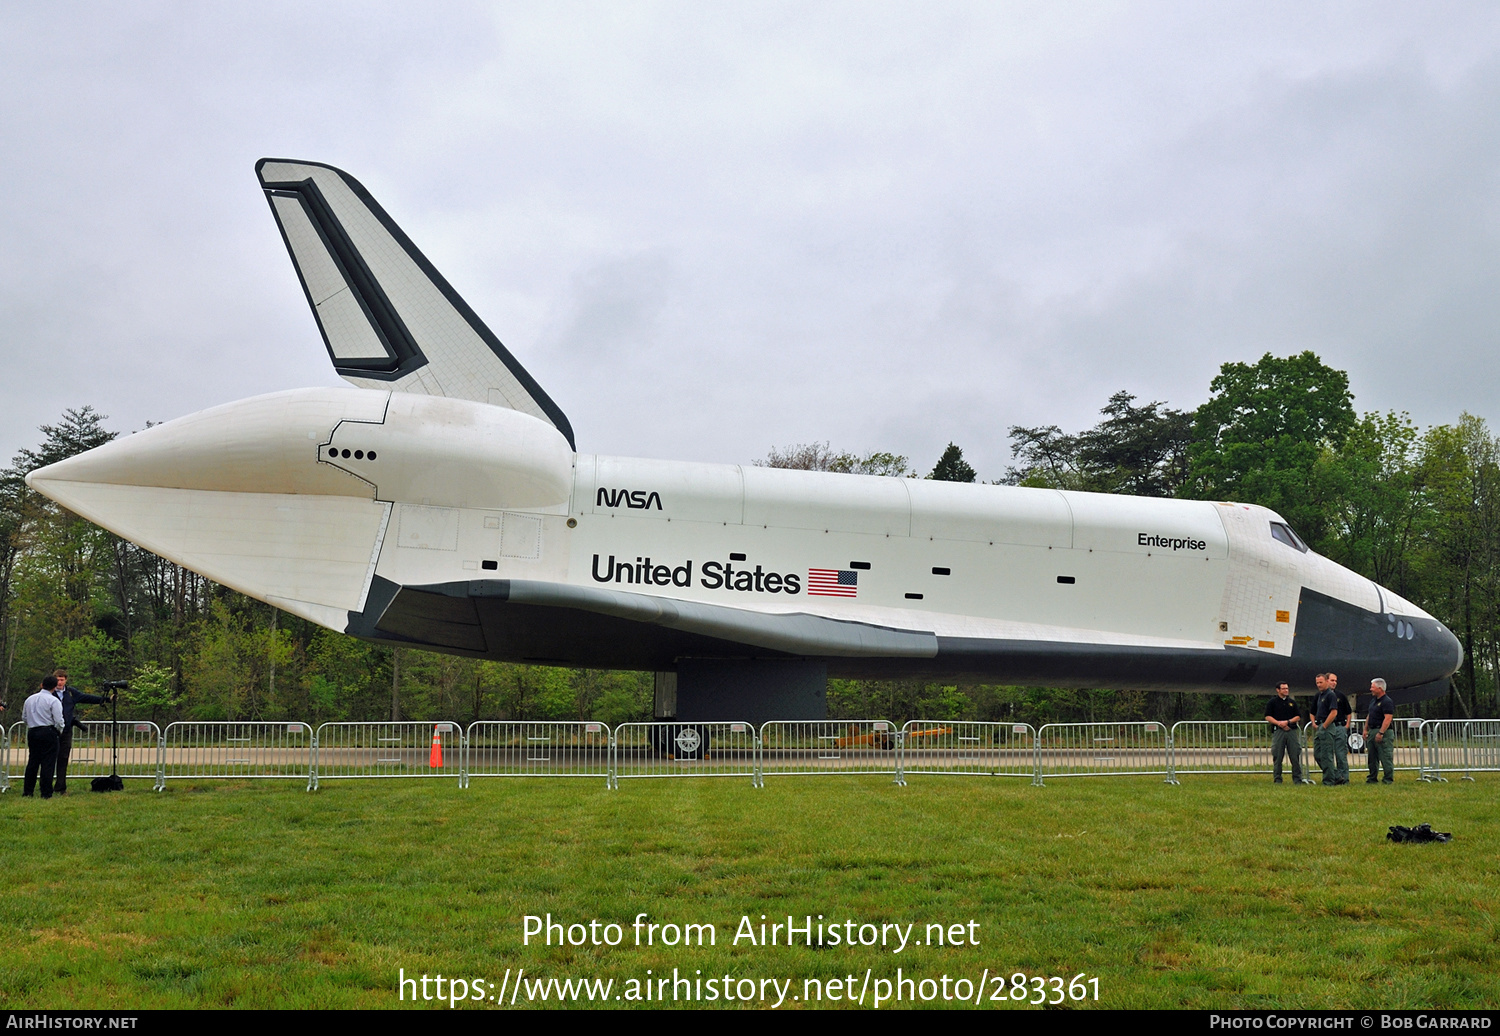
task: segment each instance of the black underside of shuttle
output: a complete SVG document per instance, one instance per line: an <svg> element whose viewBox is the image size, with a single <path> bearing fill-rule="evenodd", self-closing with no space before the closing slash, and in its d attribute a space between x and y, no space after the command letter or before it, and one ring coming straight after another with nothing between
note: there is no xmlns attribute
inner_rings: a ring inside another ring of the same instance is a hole
<svg viewBox="0 0 1500 1036"><path fill-rule="evenodd" d="M644 595L616 594L619 603L558 586L545 598L521 590L540 585L500 580L477 580L405 587L376 576L364 612L350 612L347 632L369 640L514 663L648 671L676 671L685 660L763 661L799 659L820 663L831 677L946 680L962 683L1220 693L1268 694L1284 680L1299 693L1309 692L1316 673L1334 671L1346 692L1364 691L1375 676L1386 679L1398 704L1445 694L1461 654L1451 633L1434 619L1410 618L1412 636L1392 635L1387 617L1303 588L1291 658L1243 647L1191 649L1104 644L941 637L806 616L750 616L760 625L743 641L720 619L671 615L654 622L631 616L630 606L659 604ZM807 637L778 639L775 623L813 623L811 637L855 637L878 646L854 653L837 643L826 653ZM731 614L728 624L749 613L717 608ZM879 654L881 642L891 644L895 653ZM679 602L678 607L711 610Z"/></svg>

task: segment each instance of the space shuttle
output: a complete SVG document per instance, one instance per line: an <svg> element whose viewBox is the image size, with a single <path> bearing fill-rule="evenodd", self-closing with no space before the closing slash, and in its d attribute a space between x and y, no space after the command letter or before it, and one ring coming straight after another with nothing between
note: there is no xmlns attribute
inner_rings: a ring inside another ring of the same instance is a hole
<svg viewBox="0 0 1500 1036"><path fill-rule="evenodd" d="M580 453L566 415L355 178L334 167L308 161L262 159L255 169L335 369L349 387L289 389L183 416L30 473L27 484L62 506L181 566L324 627L381 643L526 664L653 671L659 716L701 720L823 719L828 677L897 678L1060 687L1269 694L1280 680L1305 694L1317 672L1337 671L1346 690L1384 677L1398 703L1444 694L1463 652L1446 626L1395 593L1311 551L1279 514L1248 503L1147 498Z"/></svg>

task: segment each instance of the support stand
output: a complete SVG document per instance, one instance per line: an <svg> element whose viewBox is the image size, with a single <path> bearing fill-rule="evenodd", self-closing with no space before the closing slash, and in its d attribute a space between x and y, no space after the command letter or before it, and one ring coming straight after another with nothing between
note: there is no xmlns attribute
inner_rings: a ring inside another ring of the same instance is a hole
<svg viewBox="0 0 1500 1036"><path fill-rule="evenodd" d="M679 659L676 673L657 673L657 718L709 721L749 721L757 725L770 720L823 720L827 718L827 663L795 660L696 659Z"/></svg>
<svg viewBox="0 0 1500 1036"><path fill-rule="evenodd" d="M123 791L123 780L118 774L117 749L117 741L118 723L117 719L118 703L118 690L111 695L112 712L111 725L111 775L94 778L91 783L91 790L96 792Z"/></svg>

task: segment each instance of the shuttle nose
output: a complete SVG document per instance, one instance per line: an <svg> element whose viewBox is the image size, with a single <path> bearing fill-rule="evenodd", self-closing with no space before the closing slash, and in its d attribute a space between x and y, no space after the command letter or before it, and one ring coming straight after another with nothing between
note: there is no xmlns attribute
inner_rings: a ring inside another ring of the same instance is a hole
<svg viewBox="0 0 1500 1036"><path fill-rule="evenodd" d="M382 419L388 394L354 389L327 389L274 394L222 406L129 435L30 473L27 484L75 513L179 565L229 587L331 628L344 628L349 611L361 610L372 569L372 555L388 517L389 505L374 500L374 485L317 459L319 450L337 428L362 421L368 427Z"/></svg>
<svg viewBox="0 0 1500 1036"><path fill-rule="evenodd" d="M1464 655L1462 644L1446 625L1434 619L1439 634L1435 637L1436 645L1435 654L1439 655L1439 668L1446 668L1445 676L1456 672L1462 666Z"/></svg>
<svg viewBox="0 0 1500 1036"><path fill-rule="evenodd" d="M1400 676L1404 683L1425 684L1434 681L1445 681L1455 673L1462 664L1464 653L1461 643L1451 630L1439 620L1424 614L1420 618L1398 619L1394 652L1383 637L1380 649L1371 653L1371 661L1388 665L1392 673ZM1391 624L1387 621L1386 632Z"/></svg>
<svg viewBox="0 0 1500 1036"><path fill-rule="evenodd" d="M1416 700L1442 692L1463 661L1464 653L1456 636L1443 623L1416 606L1381 588L1385 607L1379 612L1303 587L1292 656L1306 663L1304 671L1333 671L1361 693L1374 677L1386 680L1397 701Z"/></svg>
<svg viewBox="0 0 1500 1036"><path fill-rule="evenodd" d="M70 498L84 486L148 487L206 491L370 496L370 487L331 467L318 463L318 448L342 421L381 421L388 394L338 388L334 390L297 390L257 397L206 410L120 438L84 453L32 472L27 481L35 489L71 508Z"/></svg>

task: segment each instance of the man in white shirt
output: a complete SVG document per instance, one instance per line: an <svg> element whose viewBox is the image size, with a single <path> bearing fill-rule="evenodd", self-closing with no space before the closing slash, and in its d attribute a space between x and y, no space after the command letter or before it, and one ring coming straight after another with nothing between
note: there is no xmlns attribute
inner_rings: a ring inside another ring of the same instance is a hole
<svg viewBox="0 0 1500 1036"><path fill-rule="evenodd" d="M58 679L52 675L43 678L42 689L27 698L23 707L23 718L27 724L29 756L24 778L23 797L33 797L39 775L41 782L41 798L46 799L52 798L54 774L60 737L65 725L62 703L55 694Z"/></svg>

